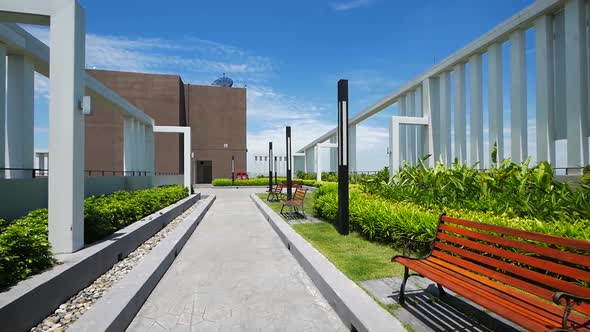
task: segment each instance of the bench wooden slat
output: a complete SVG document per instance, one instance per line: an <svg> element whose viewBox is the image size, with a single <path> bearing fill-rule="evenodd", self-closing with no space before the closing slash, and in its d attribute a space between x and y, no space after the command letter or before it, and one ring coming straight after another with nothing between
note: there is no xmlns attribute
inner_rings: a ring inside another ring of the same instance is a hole
<svg viewBox="0 0 590 332"><path fill-rule="evenodd" d="M534 267L572 278L585 281L590 282L590 272L577 269L564 265L559 264L534 257L524 255L477 242L443 233L438 233L437 238L474 249L483 252L499 256ZM589 291L586 296L590 295Z"/></svg>
<svg viewBox="0 0 590 332"><path fill-rule="evenodd" d="M516 248L547 257L563 261L574 264L590 267L590 256L586 256L561 250L541 246L534 244L493 235L475 232L464 228L460 228L444 224L440 224L440 229L449 232L488 242L495 243L505 246Z"/></svg>
<svg viewBox="0 0 590 332"><path fill-rule="evenodd" d="M434 267L438 266L443 267L449 270L467 277L485 285L499 292L506 294L507 295L497 294L496 295L510 301L515 298L527 304L522 306L533 312L541 313L541 315L551 315L555 317L550 321L558 320L563 315L563 310L553 304L553 303L544 301L537 297L525 294L514 289L493 281L481 275L473 273L463 268L436 258L425 260L426 264L430 262L435 264ZM572 313L572 321L578 324L583 324L586 320L580 316Z"/></svg>
<svg viewBox="0 0 590 332"><path fill-rule="evenodd" d="M433 270L420 265L418 260L413 260L400 258L399 262L425 277L436 281L441 285L488 309L504 317L510 317L511 320L527 329L535 331L545 330L547 327L519 313L518 308L511 303L506 303L506 306L500 305L496 298L491 298L486 294L481 292L479 287L475 287L468 285L457 279L451 276L446 275L440 271Z"/></svg>
<svg viewBox="0 0 590 332"><path fill-rule="evenodd" d="M446 266L437 264L428 258L420 263L434 270L440 271L457 279L462 281L466 284L478 289L484 295L490 297L495 297L498 301L504 305L507 303L516 307L515 311L525 315L534 316L535 320L542 321L549 325L559 320L560 314L556 315L545 310L543 306L539 307L533 304L526 297L524 293L517 294L506 287L480 276L463 271L459 268L451 265Z"/></svg>
<svg viewBox="0 0 590 332"><path fill-rule="evenodd" d="M590 241L567 238L534 232L530 232L499 226L476 222L446 216L442 216L440 220L444 223L450 223L464 226L498 233L521 238L531 240L567 247L575 249L590 251Z"/></svg>
<svg viewBox="0 0 590 332"><path fill-rule="evenodd" d="M548 300L552 299L553 292L545 288L537 286L528 282L491 269L486 267L458 257L450 255L441 251L437 250L432 253L433 256L452 263L463 266L472 271L486 275L493 279L509 284L511 284L533 294Z"/></svg>
<svg viewBox="0 0 590 332"><path fill-rule="evenodd" d="M513 274L532 281L536 281L554 289L575 294L581 291L587 291L583 287L575 285L571 283L551 277L547 275L505 262L497 260L487 256L483 256L480 254L456 247L452 245L440 242L436 242L435 247L444 250L457 254L461 256L487 265L499 269L509 272Z"/></svg>

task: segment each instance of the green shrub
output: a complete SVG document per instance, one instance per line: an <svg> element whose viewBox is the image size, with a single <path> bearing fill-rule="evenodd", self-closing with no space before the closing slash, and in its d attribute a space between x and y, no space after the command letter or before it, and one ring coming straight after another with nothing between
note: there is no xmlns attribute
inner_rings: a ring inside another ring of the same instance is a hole
<svg viewBox="0 0 590 332"><path fill-rule="evenodd" d="M54 265L54 259L48 239L48 218L47 209L40 209L31 212L26 216L9 223L4 221L0 222L0 288L7 287L34 274L38 273ZM86 197L85 204L84 229L85 243L91 243L97 241L114 232L187 196L189 191L181 186L165 186L156 188L131 192L119 191L109 195Z"/></svg>
<svg viewBox="0 0 590 332"><path fill-rule="evenodd" d="M470 167L455 162L450 169L440 162L432 168L425 167L422 160L417 166L405 165L391 180L383 176L375 177L364 182L365 191L395 201L408 201L434 209L441 210L455 209L485 212L517 218L526 218L547 221L567 221L574 222L581 219L590 219L590 181L587 174L582 179L582 183L576 190L572 190L569 185L554 180L552 167L546 161L530 169L528 161L518 164L507 159L498 165L493 165L488 169L480 171L474 166Z"/></svg>
<svg viewBox="0 0 590 332"><path fill-rule="evenodd" d="M402 237L420 240L425 240L433 238L439 216L442 210L435 208L430 208L410 202L397 202L362 192L358 187L351 187L350 198L350 225L352 229L357 231L369 239L392 244L397 246L402 243ZM537 219L513 217L507 214L500 215L490 212L456 209L446 209L445 212L449 215L470 220L501 226L577 239L590 240L590 221L581 219L574 222L566 221L558 221L544 222ZM318 216L332 223L336 221L338 210L338 198L337 187L333 185L326 185L315 191L314 210Z"/></svg>
<svg viewBox="0 0 590 332"><path fill-rule="evenodd" d="M242 180L236 179L233 185L231 178L217 178L212 181L212 186L268 186L269 182L267 177L263 178L255 178L246 180ZM279 182L287 180L283 177L278 177L277 180ZM273 179L273 185L274 183L274 177Z"/></svg>
<svg viewBox="0 0 590 332"><path fill-rule="evenodd" d="M47 209L42 209L33 211L26 216L15 221L0 234L0 288L4 288L30 276L30 275L38 273L54 265L54 261L50 245L48 240Z"/></svg>

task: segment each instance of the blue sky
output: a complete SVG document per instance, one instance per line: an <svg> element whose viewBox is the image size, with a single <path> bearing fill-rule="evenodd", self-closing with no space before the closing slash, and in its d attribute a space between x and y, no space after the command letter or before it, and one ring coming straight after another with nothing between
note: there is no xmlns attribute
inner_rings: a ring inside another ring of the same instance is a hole
<svg viewBox="0 0 590 332"><path fill-rule="evenodd" d="M283 142L284 125L292 125L296 149L336 125L336 83L339 78L349 78L352 115L368 106L530 4L533 0L455 1L331 0L271 1L169 1L165 2L105 0L100 1L80 0L87 14L87 68L180 74L186 83L208 84L223 73L233 78L238 86L248 86L248 146L251 156L264 153L268 140ZM365 122L359 130L359 169L372 170L385 166L388 124L386 116L378 116ZM47 148L47 81L39 77L36 81L36 148ZM42 40L47 40L47 30L35 27L26 27Z"/></svg>

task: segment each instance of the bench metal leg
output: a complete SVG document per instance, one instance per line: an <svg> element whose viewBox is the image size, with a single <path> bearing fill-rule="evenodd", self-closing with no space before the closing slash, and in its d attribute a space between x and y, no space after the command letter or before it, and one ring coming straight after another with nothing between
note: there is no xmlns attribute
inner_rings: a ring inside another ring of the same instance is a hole
<svg viewBox="0 0 590 332"><path fill-rule="evenodd" d="M284 203L281 208L280 214L283 214L283 210L285 206Z"/></svg>
<svg viewBox="0 0 590 332"><path fill-rule="evenodd" d="M400 305L404 305L405 301L405 288L407 280L409 277L409 271L408 267L403 267L405 268L404 272L404 276L400 289L399 296L399 300Z"/></svg>
<svg viewBox="0 0 590 332"><path fill-rule="evenodd" d="M447 295L447 294L442 286L443 285L441 285L437 283L438 290L439 294L439 297L443 297Z"/></svg>

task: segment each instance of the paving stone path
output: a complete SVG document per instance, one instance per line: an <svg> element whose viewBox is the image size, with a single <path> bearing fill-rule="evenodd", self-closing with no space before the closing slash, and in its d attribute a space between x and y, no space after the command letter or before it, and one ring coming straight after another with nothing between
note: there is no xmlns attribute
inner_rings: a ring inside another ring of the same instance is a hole
<svg viewBox="0 0 590 332"><path fill-rule="evenodd" d="M216 189L202 188L204 194L217 194L217 199L204 219L129 326L128 331L347 331L341 321L297 262L284 246L276 234L250 199L249 194L262 189Z"/></svg>

